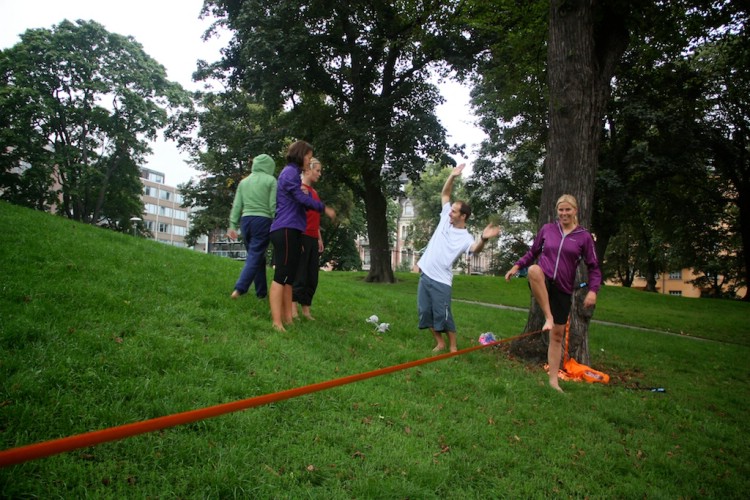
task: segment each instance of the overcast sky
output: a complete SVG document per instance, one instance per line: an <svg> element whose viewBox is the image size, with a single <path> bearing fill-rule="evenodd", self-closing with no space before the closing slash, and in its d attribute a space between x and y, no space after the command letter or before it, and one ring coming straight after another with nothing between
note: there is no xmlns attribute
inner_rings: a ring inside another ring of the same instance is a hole
<svg viewBox="0 0 750 500"><path fill-rule="evenodd" d="M190 91L199 88L191 79L198 58L211 62L220 59L219 50L227 40L202 41L201 36L212 21L198 19L204 0L130 0L126 2L101 0L0 0L0 49L11 47L20 41L19 35L30 28L50 28L64 20L93 20L101 24L110 32L131 36L144 47L145 52L165 67L170 80L177 81ZM468 158L454 157L458 162L469 161L474 157L473 151L484 136L472 123L474 119L468 107L468 89L456 84L443 84L440 89L447 102L438 108L438 115L449 134L448 143L466 143ZM186 165L187 156L179 152L173 143L161 140L151 146L155 153L148 158L147 167L166 173L166 184L175 185L185 182L198 173Z"/></svg>

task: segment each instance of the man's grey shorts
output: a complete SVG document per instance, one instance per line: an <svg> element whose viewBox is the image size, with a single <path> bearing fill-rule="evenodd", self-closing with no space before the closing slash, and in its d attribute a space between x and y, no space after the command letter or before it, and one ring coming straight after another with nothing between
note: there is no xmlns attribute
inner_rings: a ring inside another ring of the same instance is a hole
<svg viewBox="0 0 750 500"><path fill-rule="evenodd" d="M451 286L436 281L430 278L426 274L421 274L418 286L418 301L419 325L419 329L431 328L438 332L456 332L456 328L451 311L451 294L452 290Z"/></svg>

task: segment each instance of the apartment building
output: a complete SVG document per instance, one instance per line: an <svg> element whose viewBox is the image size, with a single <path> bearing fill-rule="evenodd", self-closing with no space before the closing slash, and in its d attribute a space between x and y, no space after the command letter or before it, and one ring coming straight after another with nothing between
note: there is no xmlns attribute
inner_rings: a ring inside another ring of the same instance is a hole
<svg viewBox="0 0 750 500"><path fill-rule="evenodd" d="M165 177L164 173L142 167L141 172L141 180L143 184L142 200L144 204L144 211L143 220L138 223L140 231L148 231L155 241L180 247L187 247L185 240L189 226L189 209L182 206L183 198L176 187L165 184Z"/></svg>
<svg viewBox="0 0 750 500"><path fill-rule="evenodd" d="M703 291L691 283L697 276L690 267L678 270L659 274L656 280L656 293L693 298L700 298ZM645 277L641 276L636 276L631 284L631 288L639 290L645 290L647 285ZM737 295L742 298L746 292L746 288L742 287L737 290ZM620 286L622 284L609 280L604 283L608 286Z"/></svg>

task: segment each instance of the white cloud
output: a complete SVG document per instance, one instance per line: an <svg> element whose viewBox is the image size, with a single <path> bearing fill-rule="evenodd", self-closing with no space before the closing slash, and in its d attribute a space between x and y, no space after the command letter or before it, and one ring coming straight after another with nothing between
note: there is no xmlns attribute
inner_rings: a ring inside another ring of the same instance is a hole
<svg viewBox="0 0 750 500"><path fill-rule="evenodd" d="M458 164L467 162L467 169L465 175L471 175L471 164L476 158L478 146L486 136L475 124L477 118L473 115L470 105L470 89L466 86L454 81L446 81L439 84L441 94L446 98L446 102L439 106L436 111L438 116L448 133L447 142L451 144L465 145L465 156L451 155Z"/></svg>

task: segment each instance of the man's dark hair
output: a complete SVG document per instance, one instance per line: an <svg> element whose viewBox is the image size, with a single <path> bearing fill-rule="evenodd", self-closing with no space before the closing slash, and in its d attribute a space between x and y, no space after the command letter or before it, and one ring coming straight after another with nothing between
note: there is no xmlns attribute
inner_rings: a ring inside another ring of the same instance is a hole
<svg viewBox="0 0 750 500"><path fill-rule="evenodd" d="M286 157L287 162L296 164L300 170L304 163L304 158L308 153L313 151L312 145L305 141L300 140L293 143L289 147Z"/></svg>
<svg viewBox="0 0 750 500"><path fill-rule="evenodd" d="M471 208L467 203L461 200L457 200L456 202L460 204L460 214L465 215L465 221L468 221L472 213Z"/></svg>

